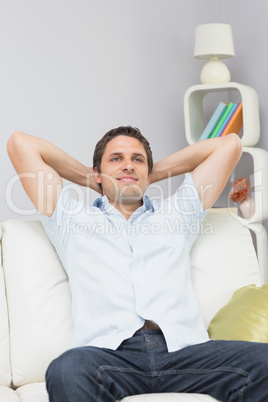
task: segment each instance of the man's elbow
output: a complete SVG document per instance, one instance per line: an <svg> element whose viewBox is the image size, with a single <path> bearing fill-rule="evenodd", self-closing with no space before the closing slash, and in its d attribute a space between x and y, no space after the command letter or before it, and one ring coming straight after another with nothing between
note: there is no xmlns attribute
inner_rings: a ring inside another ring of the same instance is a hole
<svg viewBox="0 0 268 402"><path fill-rule="evenodd" d="M242 142L240 138L237 134L233 133L226 135L226 141L227 139L230 148L229 148L233 155L233 157L237 159L237 163L238 162L242 154L243 150Z"/></svg>
<svg viewBox="0 0 268 402"><path fill-rule="evenodd" d="M26 136L28 136L24 133L20 131L15 131L9 138L7 144L7 151L10 157L11 158L13 154L19 151L22 147L25 142Z"/></svg>

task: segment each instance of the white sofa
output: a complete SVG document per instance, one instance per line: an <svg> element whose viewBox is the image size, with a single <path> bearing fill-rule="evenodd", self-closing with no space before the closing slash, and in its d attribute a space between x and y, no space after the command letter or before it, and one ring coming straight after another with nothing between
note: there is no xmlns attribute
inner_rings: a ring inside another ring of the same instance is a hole
<svg viewBox="0 0 268 402"><path fill-rule="evenodd" d="M48 402L44 379L46 370L50 362L57 356L70 347L72 335L71 300L67 278L58 258L39 221L15 220L1 223L2 264L0 274L0 402ZM218 310L229 300L236 289L254 283L259 287L263 281L264 258L267 254L265 247L267 243L266 232L257 224L257 239L261 257L258 263L249 230L234 216L228 210L223 213L213 209L207 216L202 226L201 231L192 249L191 256L193 284L207 325ZM207 395L187 394L150 394L124 398L124 402L155 402L159 401L172 402L189 402L216 401Z"/></svg>

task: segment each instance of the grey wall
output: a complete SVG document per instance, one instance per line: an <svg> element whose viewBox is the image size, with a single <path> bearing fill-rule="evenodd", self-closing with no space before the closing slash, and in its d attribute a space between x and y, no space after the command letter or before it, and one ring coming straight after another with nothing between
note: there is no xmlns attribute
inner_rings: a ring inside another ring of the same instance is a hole
<svg viewBox="0 0 268 402"><path fill-rule="evenodd" d="M236 53L236 57L227 62L231 72L232 80L252 86L257 91L259 98L261 122L261 138L257 146L268 149L267 85L268 57L266 47L268 32L265 0L149 0L0 0L0 111L0 126L1 138L0 161L1 174L0 181L0 220L29 216L32 207L18 182L10 186L14 176L14 171L6 153L6 142L12 131L19 130L42 137L52 142L86 164L90 165L95 142L110 128L123 124L138 126L150 141L156 161L157 160L187 145L184 133L183 98L187 88L198 83L203 62L193 58L194 32L198 24L212 22L224 22L232 25ZM165 181L162 185L165 192L170 191ZM180 181L179 177L172 182L176 187Z"/></svg>

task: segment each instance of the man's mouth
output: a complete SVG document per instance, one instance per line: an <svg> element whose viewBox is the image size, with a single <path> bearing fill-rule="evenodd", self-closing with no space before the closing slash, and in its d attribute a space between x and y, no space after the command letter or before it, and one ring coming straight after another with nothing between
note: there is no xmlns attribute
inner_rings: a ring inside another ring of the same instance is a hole
<svg viewBox="0 0 268 402"><path fill-rule="evenodd" d="M138 179L132 176L120 176L122 177L118 177L117 180L122 182L129 183L133 183L137 181Z"/></svg>

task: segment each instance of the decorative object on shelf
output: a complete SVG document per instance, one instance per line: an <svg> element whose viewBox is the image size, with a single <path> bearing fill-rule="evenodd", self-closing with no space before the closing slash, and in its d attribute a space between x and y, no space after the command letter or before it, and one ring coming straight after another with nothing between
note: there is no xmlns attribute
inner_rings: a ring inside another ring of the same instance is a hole
<svg viewBox="0 0 268 402"><path fill-rule="evenodd" d="M249 195L250 186L247 179L243 177L240 178L232 182L233 191L229 193L230 199L236 203L240 203L239 206L240 211L243 217L243 218L248 219L252 217L255 211L255 203L254 201Z"/></svg>
<svg viewBox="0 0 268 402"><path fill-rule="evenodd" d="M198 25L196 29L195 38L194 57L201 59L209 59L202 69L200 77L201 83L206 84L211 84L229 82L231 77L228 67L220 60L236 56L235 55L232 32L232 28L229 24L215 23L206 24Z"/></svg>

